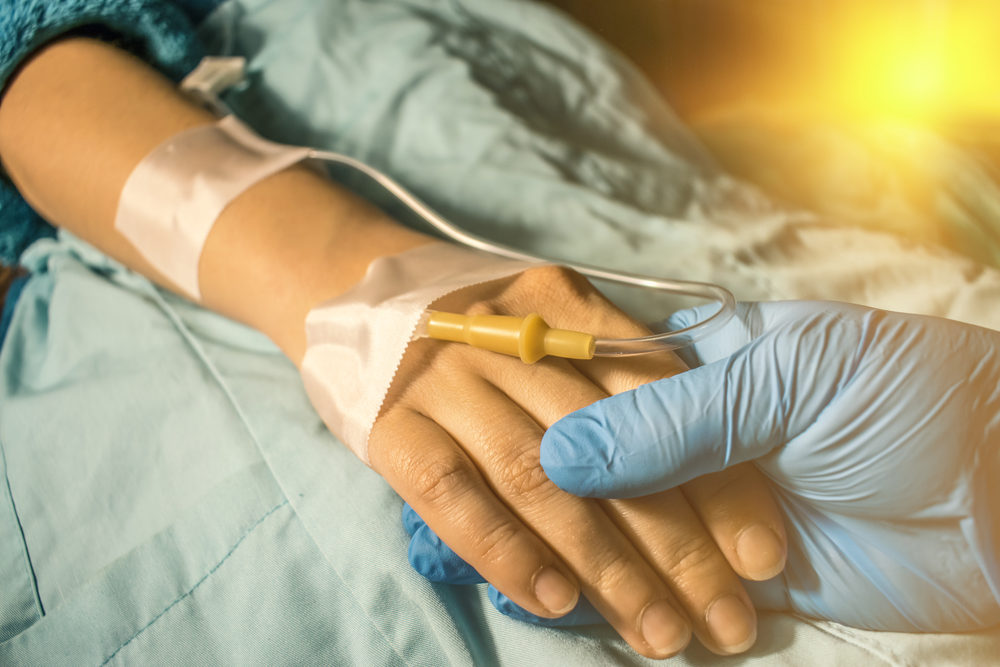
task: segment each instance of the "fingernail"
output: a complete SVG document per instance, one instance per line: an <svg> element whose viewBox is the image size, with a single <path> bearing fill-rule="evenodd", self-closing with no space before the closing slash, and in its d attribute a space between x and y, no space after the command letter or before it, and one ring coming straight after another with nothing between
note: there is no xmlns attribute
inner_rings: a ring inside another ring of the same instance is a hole
<svg viewBox="0 0 1000 667"><path fill-rule="evenodd" d="M683 650L690 640L691 630L667 601L659 601L651 604L643 611L640 624L641 632L647 645L655 652L664 657L670 656Z"/></svg>
<svg viewBox="0 0 1000 667"><path fill-rule="evenodd" d="M550 613L557 615L566 614L574 608L578 600L579 594L577 587L559 572L552 567L544 567L536 573L533 586L536 598Z"/></svg>
<svg viewBox="0 0 1000 667"><path fill-rule="evenodd" d="M774 531L762 524L755 524L743 530L738 539L736 545L737 555L744 570L750 579L761 581L769 579L780 573L785 566L786 551L783 544Z"/></svg>
<svg viewBox="0 0 1000 667"><path fill-rule="evenodd" d="M721 650L730 653L740 653L751 647L756 639L756 624L753 616L741 600L736 595L726 595L713 602L709 607L706 614L706 620L710 634Z"/></svg>

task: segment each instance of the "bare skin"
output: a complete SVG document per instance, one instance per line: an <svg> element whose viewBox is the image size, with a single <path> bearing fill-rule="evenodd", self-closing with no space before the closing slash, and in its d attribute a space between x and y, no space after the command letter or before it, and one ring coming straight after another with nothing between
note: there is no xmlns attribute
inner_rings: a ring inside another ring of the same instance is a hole
<svg viewBox="0 0 1000 667"><path fill-rule="evenodd" d="M582 591L640 654L663 658L684 648L692 631L713 651L728 653L747 649L755 634L756 616L739 579L772 577L785 561L782 519L760 475L752 466L705 478L651 499L603 503L567 495L547 481L537 459L542 430L567 413L600 398L684 370L671 354L637 363L547 361L534 366L460 346L421 342L410 347L370 441L371 465L425 518L430 526L485 577L517 603L541 616L555 617L571 609ZM113 228L118 195L134 166L158 144L179 131L214 120L180 96L170 84L143 63L105 44L77 38L58 42L35 55L10 84L0 105L0 156L8 173L36 210L156 282L171 288ZM305 168L290 168L261 182L229 204L209 235L199 266L203 305L261 330L297 364L304 354L304 316L314 306L352 287L372 260L429 242L428 238L394 223L378 210ZM512 280L464 290L450 297L446 306L455 311L512 313L541 312L553 325L624 335L640 330L577 276L560 268L531 270ZM754 526L764 526L776 536L738 552L736 542ZM707 615L713 601L731 597L738 603L725 618Z"/></svg>

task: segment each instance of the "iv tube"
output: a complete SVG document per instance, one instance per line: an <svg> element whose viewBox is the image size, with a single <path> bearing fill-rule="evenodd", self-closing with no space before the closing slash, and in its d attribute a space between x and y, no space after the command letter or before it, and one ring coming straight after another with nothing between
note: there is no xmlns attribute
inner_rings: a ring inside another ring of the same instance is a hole
<svg viewBox="0 0 1000 667"><path fill-rule="evenodd" d="M499 256L527 262L560 264L588 277L615 283L714 301L720 306L718 310L700 322L676 331L657 333L637 338L605 339L599 338L595 340L594 357L617 357L634 356L684 347L716 331L731 318L735 310L735 300L731 292L721 286L710 283L667 279L606 269L589 265L551 260L523 252L502 244L495 243L461 229L444 218L391 178L382 172L352 157L329 151L311 149L309 155L313 159L345 165L363 173L379 184L435 229L457 243Z"/></svg>
<svg viewBox="0 0 1000 667"><path fill-rule="evenodd" d="M434 228L457 243L502 257L529 262L561 264L587 277L615 283L714 301L720 306L718 310L700 322L676 331L659 333L637 338L613 339L595 339L594 356L607 357L633 356L684 347L718 330L732 317L735 311L735 300L731 292L721 286L704 282L673 280L610 270L589 265L550 260L489 241L459 228L441 216L386 174L350 156L314 148L309 150L309 158L344 165L363 173L379 184ZM245 60L241 57L215 58L208 57L181 82L181 89L218 114L225 115L232 112L221 98L219 93L245 78Z"/></svg>

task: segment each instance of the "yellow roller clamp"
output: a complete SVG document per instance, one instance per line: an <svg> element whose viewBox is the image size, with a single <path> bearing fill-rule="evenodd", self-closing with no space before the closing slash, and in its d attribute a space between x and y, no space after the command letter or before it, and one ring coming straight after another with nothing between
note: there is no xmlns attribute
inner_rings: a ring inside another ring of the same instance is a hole
<svg viewBox="0 0 1000 667"><path fill-rule="evenodd" d="M538 314L532 314L525 317L490 315L468 315L431 311L427 320L426 335L433 339L465 343L475 347L518 357L525 363L533 363L548 355L574 359L593 359L595 348L595 337L589 334L567 330L550 328Z"/></svg>

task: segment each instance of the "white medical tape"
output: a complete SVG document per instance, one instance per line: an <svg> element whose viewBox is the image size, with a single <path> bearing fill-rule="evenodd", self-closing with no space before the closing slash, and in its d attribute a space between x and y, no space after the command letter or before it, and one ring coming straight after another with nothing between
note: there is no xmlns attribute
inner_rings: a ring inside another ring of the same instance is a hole
<svg viewBox="0 0 1000 667"><path fill-rule="evenodd" d="M370 266L363 280L346 293L312 309L306 317L307 348L301 367L301 374L309 397L323 421L364 462L368 465L368 438L404 354L426 309L436 300L461 288L510 276L540 264L509 260L442 242L434 242L398 254L377 259Z"/></svg>
<svg viewBox="0 0 1000 667"><path fill-rule="evenodd" d="M194 300L200 300L198 265L205 240L218 217L230 202L257 182L308 157L310 149L274 143L259 136L233 116L227 116L214 124L194 128L180 133L163 142L141 161L128 178L120 197L114 227L127 238L150 264Z"/></svg>

